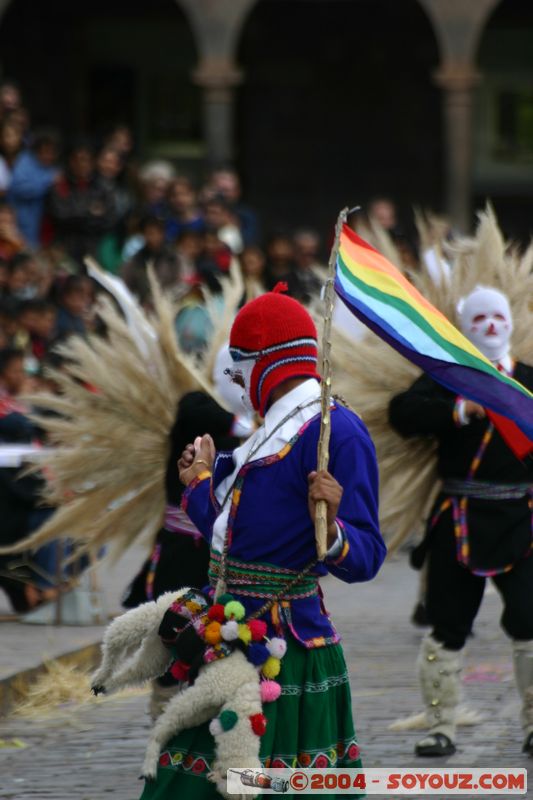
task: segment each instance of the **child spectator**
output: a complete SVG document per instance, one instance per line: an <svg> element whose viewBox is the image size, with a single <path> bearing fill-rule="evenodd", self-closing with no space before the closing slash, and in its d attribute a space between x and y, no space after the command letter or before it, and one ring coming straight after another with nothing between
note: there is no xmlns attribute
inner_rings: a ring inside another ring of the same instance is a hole
<svg viewBox="0 0 533 800"><path fill-rule="evenodd" d="M100 242L105 233L115 227L117 220L117 214L113 194L97 180L94 169L94 160L91 148L85 144L79 144L71 149L66 173L53 186L49 195L49 210L56 238L72 258L81 261L88 254L96 254Z"/></svg>
<svg viewBox="0 0 533 800"><path fill-rule="evenodd" d="M205 222L206 227L217 234L219 240L228 246L234 254L238 254L242 252L244 244L239 225L238 219L227 202L221 197L215 197L207 201L204 208Z"/></svg>
<svg viewBox="0 0 533 800"><path fill-rule="evenodd" d="M150 292L147 269L150 264L162 287L169 289L175 288L179 277L179 265L176 252L165 240L165 224L163 220L153 216L147 216L141 224L141 230L145 243L143 247L127 262L122 267L121 276L130 290L138 299L141 304L145 304L149 300Z"/></svg>
<svg viewBox="0 0 533 800"><path fill-rule="evenodd" d="M240 266L245 288L242 304L253 299L266 291L264 281L264 276L266 263L266 259L265 255L261 249L255 246L249 246L244 249L240 257Z"/></svg>
<svg viewBox="0 0 533 800"><path fill-rule="evenodd" d="M181 282L191 285L196 284L199 280L197 264L204 247L204 236L196 232L185 230L177 237L176 247L176 251L179 263L180 275Z"/></svg>
<svg viewBox="0 0 533 800"><path fill-rule="evenodd" d="M59 289L59 306L56 323L55 338L62 339L74 334L85 336L87 331L86 322L87 313L90 305L90 286L87 278L81 276L69 275Z"/></svg>
<svg viewBox="0 0 533 800"><path fill-rule="evenodd" d="M166 221L166 236L168 241L176 241L179 235L185 231L202 233L205 227L203 216L197 205L197 198L190 181L184 177L178 177L171 182L168 194L168 217Z"/></svg>
<svg viewBox="0 0 533 800"><path fill-rule="evenodd" d="M0 411L5 409L6 404L22 393L26 380L26 373L24 367L24 354L21 350L14 348L5 348L0 353ZM17 406L18 411L22 409Z"/></svg>
<svg viewBox="0 0 533 800"><path fill-rule="evenodd" d="M57 310L55 306L43 299L38 299L25 302L20 309L19 318L21 324L29 334L29 343L31 354L38 362L42 362L48 355L48 351L55 335L57 320Z"/></svg>
<svg viewBox="0 0 533 800"><path fill-rule="evenodd" d="M32 288L30 284L30 274L28 268L28 258L27 254L21 253L14 256L9 263L8 291L10 296L17 300L22 300L29 299L33 295Z"/></svg>

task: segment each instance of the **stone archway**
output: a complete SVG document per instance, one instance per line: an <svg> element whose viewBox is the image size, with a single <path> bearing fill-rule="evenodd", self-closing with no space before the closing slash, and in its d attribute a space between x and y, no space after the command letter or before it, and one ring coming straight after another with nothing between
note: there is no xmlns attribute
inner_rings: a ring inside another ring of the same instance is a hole
<svg viewBox="0 0 533 800"><path fill-rule="evenodd" d="M441 197L441 120L440 95L430 76L439 63L438 47L428 17L416 0L354 0L350 2L302 2L298 0L261 0L251 9L242 31L237 60L246 77L239 91L238 124L238 162L252 201L265 210L267 221L273 226L284 221L313 224L322 228L330 223L345 203L365 202L371 195L386 193L396 197L407 213L413 201L438 207Z"/></svg>

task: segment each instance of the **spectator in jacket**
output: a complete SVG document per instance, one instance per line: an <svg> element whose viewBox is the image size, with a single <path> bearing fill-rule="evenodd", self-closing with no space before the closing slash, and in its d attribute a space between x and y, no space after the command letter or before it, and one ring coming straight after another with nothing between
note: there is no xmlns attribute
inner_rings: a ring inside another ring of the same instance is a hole
<svg viewBox="0 0 533 800"><path fill-rule="evenodd" d="M162 287L169 290L176 287L179 276L179 262L175 249L165 242L165 225L164 221L154 216L147 216L141 224L141 231L145 244L130 260L123 265L121 272L121 276L130 290L138 299L141 304L146 304L150 296L150 290L148 276L148 267L151 266Z"/></svg>
<svg viewBox="0 0 533 800"><path fill-rule="evenodd" d="M106 232L113 229L117 220L117 213L112 192L97 179L94 168L94 160L91 148L85 144L79 144L70 151L66 173L54 184L49 195L49 209L52 222L54 226L56 240L61 243L72 258L82 261L85 255L96 253L100 241Z"/></svg>
<svg viewBox="0 0 533 800"><path fill-rule="evenodd" d="M7 197L8 201L15 211L18 227L29 246L36 249L40 244L41 225L44 211L45 198L54 181L58 175L58 169L56 164L59 152L59 139L53 130L43 130L35 134L32 148L22 151L17 158L12 169L11 182Z"/></svg>

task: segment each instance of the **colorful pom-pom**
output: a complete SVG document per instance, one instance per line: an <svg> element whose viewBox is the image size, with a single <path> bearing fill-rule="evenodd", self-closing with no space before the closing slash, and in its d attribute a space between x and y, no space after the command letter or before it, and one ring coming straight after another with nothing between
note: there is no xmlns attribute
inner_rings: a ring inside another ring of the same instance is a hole
<svg viewBox="0 0 533 800"><path fill-rule="evenodd" d="M245 614L245 609L243 605L238 601L233 600L225 604L224 608L225 616L228 619L233 618L239 621L244 618Z"/></svg>
<svg viewBox="0 0 533 800"><path fill-rule="evenodd" d="M225 593L218 598L218 603L225 605L230 602L234 601L234 596L229 593Z"/></svg>
<svg viewBox="0 0 533 800"><path fill-rule="evenodd" d="M281 666L279 659L270 656L264 664L263 663L262 672L266 678L273 679L279 674Z"/></svg>
<svg viewBox="0 0 533 800"><path fill-rule="evenodd" d="M209 731L214 737L221 734L223 730L222 726L218 717L211 720L209 727Z"/></svg>
<svg viewBox="0 0 533 800"><path fill-rule="evenodd" d="M266 662L270 655L268 650L266 646L260 643L256 643L252 642L249 646L246 651L246 656L249 661L256 666L260 666L262 664Z"/></svg>
<svg viewBox="0 0 533 800"><path fill-rule="evenodd" d="M190 666L181 661L175 661L170 668L170 672L173 677L174 678L179 681L183 681L188 680Z"/></svg>
<svg viewBox="0 0 533 800"><path fill-rule="evenodd" d="M217 659L217 655L213 647L208 647L205 651L203 655L203 659L204 663L210 663L216 660Z"/></svg>
<svg viewBox="0 0 533 800"><path fill-rule="evenodd" d="M185 604L186 607L193 615L197 613L202 609L202 605L196 601L194 600L188 600Z"/></svg>
<svg viewBox="0 0 533 800"><path fill-rule="evenodd" d="M235 620L231 620L224 624L221 628L221 632L222 638L226 641L233 641L237 639L239 635L239 628L238 624Z"/></svg>
<svg viewBox="0 0 533 800"><path fill-rule="evenodd" d="M208 611L207 615L210 620L218 621L219 623L223 623L225 619L225 614L224 607L221 603L217 603L211 607Z"/></svg>
<svg viewBox="0 0 533 800"><path fill-rule="evenodd" d="M260 737L264 735L266 731L267 723L266 717L262 713L258 713L250 716L249 718L251 725L254 734Z"/></svg>
<svg viewBox="0 0 533 800"><path fill-rule="evenodd" d="M287 647L286 642L283 638L275 637L269 641L267 645L270 655L280 660L285 655Z"/></svg>
<svg viewBox="0 0 533 800"><path fill-rule="evenodd" d="M236 712L229 709L225 709L219 716L219 720L222 727L223 731L228 731L232 729L236 724L238 720L238 716Z"/></svg>
<svg viewBox="0 0 533 800"><path fill-rule="evenodd" d="M204 637L205 641L209 644L215 645L219 643L222 639L221 632L221 626L219 622L213 621L207 625L205 630Z"/></svg>
<svg viewBox="0 0 533 800"><path fill-rule="evenodd" d="M247 624L238 624L238 637L243 643L248 645L251 641L251 632Z"/></svg>
<svg viewBox="0 0 533 800"><path fill-rule="evenodd" d="M258 620L254 619L249 621L247 623L251 631L253 641L261 641L265 636L267 632L267 624L262 620Z"/></svg>
<svg viewBox="0 0 533 800"><path fill-rule="evenodd" d="M280 684L275 681L271 680L265 680L260 683L260 689L261 699L262 703L274 702L278 699L281 694L281 688Z"/></svg>

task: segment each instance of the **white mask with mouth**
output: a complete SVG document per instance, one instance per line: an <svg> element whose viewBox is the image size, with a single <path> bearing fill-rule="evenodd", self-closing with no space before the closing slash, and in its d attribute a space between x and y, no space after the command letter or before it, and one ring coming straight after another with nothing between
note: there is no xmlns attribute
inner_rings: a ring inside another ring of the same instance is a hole
<svg viewBox="0 0 533 800"><path fill-rule="evenodd" d="M217 391L225 403L228 409L236 415L249 415L249 403L243 402L243 397L244 391L241 385L233 380L233 375L238 372L235 363L230 356L228 343L221 347L216 357L213 372L213 378Z"/></svg>
<svg viewBox="0 0 533 800"><path fill-rule="evenodd" d="M512 314L507 297L497 290L489 287L478 286L467 296L459 301L458 309L461 331L491 362L496 363L505 358L509 353L511 336L513 328Z"/></svg>
<svg viewBox="0 0 533 800"><path fill-rule="evenodd" d="M255 413L251 399L251 378L253 370L256 364L256 360L252 358L233 361L230 356L231 365L225 369L226 376L231 385L231 392L234 397L238 396L241 409L240 413L245 413L249 415Z"/></svg>

